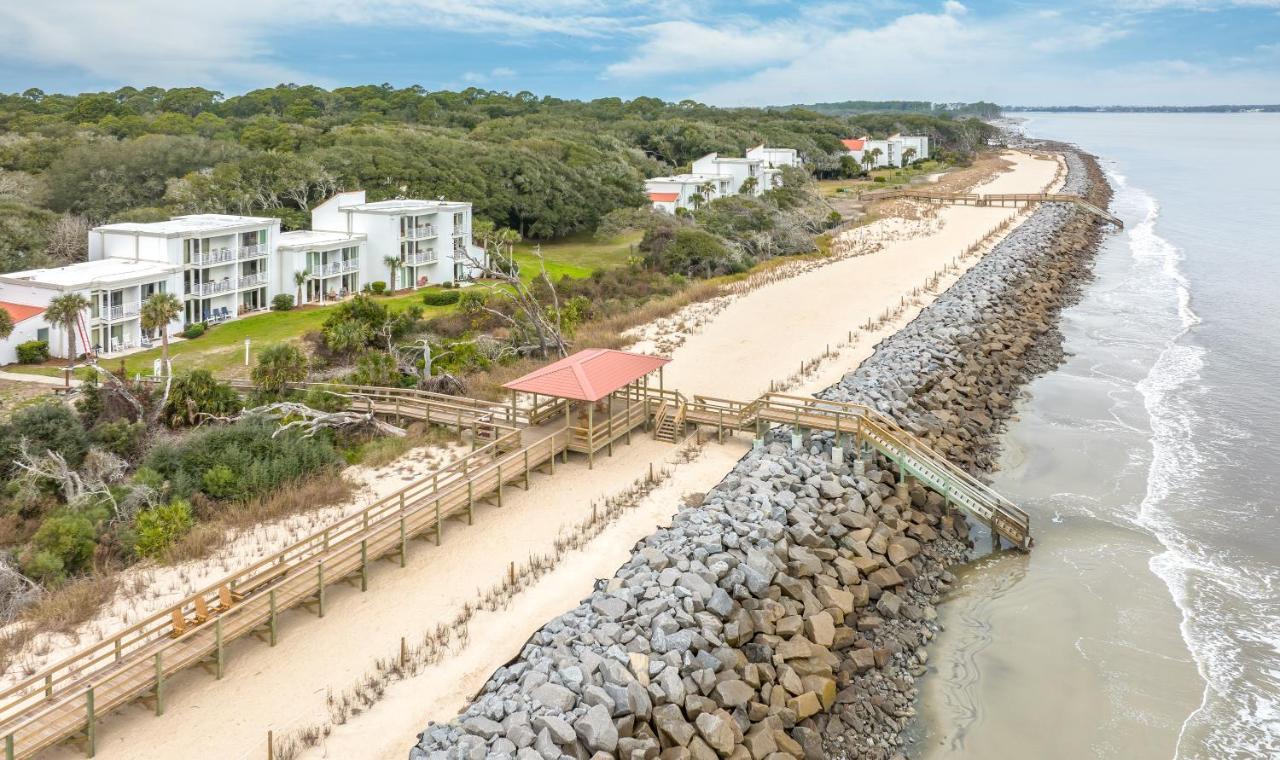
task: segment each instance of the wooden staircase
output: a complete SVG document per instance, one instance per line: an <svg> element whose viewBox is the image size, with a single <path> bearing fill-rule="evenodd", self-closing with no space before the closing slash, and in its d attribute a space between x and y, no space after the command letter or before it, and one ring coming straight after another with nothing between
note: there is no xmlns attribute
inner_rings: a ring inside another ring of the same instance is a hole
<svg viewBox="0 0 1280 760"><path fill-rule="evenodd" d="M678 421L681 409L675 403L662 400L655 413L653 433L655 439L672 443L677 441L680 425Z"/></svg>

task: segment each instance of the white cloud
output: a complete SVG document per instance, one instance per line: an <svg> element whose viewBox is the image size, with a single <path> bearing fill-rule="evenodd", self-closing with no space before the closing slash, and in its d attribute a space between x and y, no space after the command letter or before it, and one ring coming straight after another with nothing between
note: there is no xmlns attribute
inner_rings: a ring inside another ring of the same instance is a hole
<svg viewBox="0 0 1280 760"><path fill-rule="evenodd" d="M606 74L613 77L626 78L711 70L734 70L751 69L789 59L805 47L804 31L788 24L768 25L745 24L714 27L689 21L669 21L649 25L640 31L646 38L631 58L607 67Z"/></svg>

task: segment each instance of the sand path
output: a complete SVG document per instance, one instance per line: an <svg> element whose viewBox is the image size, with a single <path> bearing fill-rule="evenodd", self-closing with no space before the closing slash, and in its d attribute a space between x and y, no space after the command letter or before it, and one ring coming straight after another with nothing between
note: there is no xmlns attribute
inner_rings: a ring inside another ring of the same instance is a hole
<svg viewBox="0 0 1280 760"><path fill-rule="evenodd" d="M371 573L368 593L338 585L329 593L324 621L298 609L281 615L280 642L274 650L251 638L228 647L228 676L221 682L194 668L168 681L165 717L156 719L142 707L126 707L98 724L99 758L167 758L199 748L201 754L227 759L265 757L267 730L284 736L327 718L326 693L346 691L380 659L396 654L402 636L412 640L454 618L481 591L503 580L510 562L551 551L568 527L591 516L593 502L621 491L648 471L651 461L662 467L676 458L672 447L636 434L632 445L617 447L614 457L598 459L594 471L575 461L551 478L536 478L530 492L508 489L504 508L481 507L474 526L450 523L442 547L416 542L406 568L382 562ZM791 387L797 392L829 385L870 353L877 339L900 328L933 298L925 293L879 329L846 341L849 330L900 304L901 298L1015 211L1011 209L942 208L926 234L908 239L894 220L882 220L849 233L884 237L878 252L827 264L736 297L675 350L665 385L685 391L748 400L804 362L827 352L829 357ZM748 447L740 437L724 445L708 443L694 461L674 465L668 480L593 539L585 550L567 553L557 568L517 595L506 609L478 613L470 622L470 642L440 663L388 687L385 699L341 727L303 757L404 759L416 733L433 720L446 720L460 709L496 667L516 655L530 633L589 593L596 578L609 577L638 540L669 521L681 495L714 487ZM1014 168L982 186L980 192L1039 192L1054 178L1057 163L1014 153ZM49 756L78 759L80 752L66 745Z"/></svg>

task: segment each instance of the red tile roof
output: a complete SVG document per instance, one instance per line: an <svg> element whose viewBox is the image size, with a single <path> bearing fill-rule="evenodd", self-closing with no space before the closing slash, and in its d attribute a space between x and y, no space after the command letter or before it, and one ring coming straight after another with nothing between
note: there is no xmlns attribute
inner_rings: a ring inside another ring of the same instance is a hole
<svg viewBox="0 0 1280 760"><path fill-rule="evenodd" d="M864 139L845 139L841 141L848 151L858 151L864 149L865 141Z"/></svg>
<svg viewBox="0 0 1280 760"><path fill-rule="evenodd" d="M671 360L665 358L609 349L588 349L576 353L506 384L502 387L518 391L577 400L594 402L656 370Z"/></svg>
<svg viewBox="0 0 1280 760"><path fill-rule="evenodd" d="M679 196L679 192L651 192L649 195L650 200L656 202L673 202L677 200Z"/></svg>
<svg viewBox="0 0 1280 760"><path fill-rule="evenodd" d="M0 301L0 307L9 313L13 320L14 324L19 323L45 312L45 307L41 307L4 301Z"/></svg>

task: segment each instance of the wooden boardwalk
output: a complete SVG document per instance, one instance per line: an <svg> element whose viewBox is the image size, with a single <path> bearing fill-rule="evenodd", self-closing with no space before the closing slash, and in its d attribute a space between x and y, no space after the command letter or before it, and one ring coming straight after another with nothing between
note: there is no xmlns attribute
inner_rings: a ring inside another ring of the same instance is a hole
<svg viewBox="0 0 1280 760"><path fill-rule="evenodd" d="M865 406L771 393L748 403L696 395L691 401L676 391L633 388L620 395L607 426L590 429L564 425L547 432L526 425L546 418L504 405L402 389L341 386L353 409L469 430L477 447L461 459L347 517L337 521L120 632L84 648L0 693L0 736L4 737L7 758L26 758L68 739L81 739L88 756L94 756L96 723L109 711L141 699L158 715L163 714L165 683L174 674L199 663L220 679L225 671L225 648L230 642L251 634L274 646L279 613L301 605L324 617L326 587L346 581L367 589L370 562L389 557L405 565L409 539L442 540L447 518L473 520L475 504L487 498L501 507L504 489L517 484L527 489L534 471L555 472L557 456L567 460L570 450L591 456L653 422L655 433L683 431L688 424L716 428L718 436L752 430L759 438L771 424L835 434L835 444L864 457L877 450L900 466L903 472L944 496L949 503L990 525L993 531L1023 550L1032 546L1029 517L998 494L958 468L879 412Z"/></svg>
<svg viewBox="0 0 1280 760"><path fill-rule="evenodd" d="M1124 227L1123 221L1079 195L1058 193L1000 194L949 193L945 192L913 190L904 188L865 192L858 196L860 200L869 201L890 200L899 198L934 203L943 203L955 205L986 206L1019 206L1037 203L1071 203L1120 228Z"/></svg>

